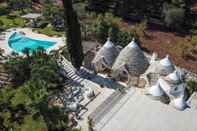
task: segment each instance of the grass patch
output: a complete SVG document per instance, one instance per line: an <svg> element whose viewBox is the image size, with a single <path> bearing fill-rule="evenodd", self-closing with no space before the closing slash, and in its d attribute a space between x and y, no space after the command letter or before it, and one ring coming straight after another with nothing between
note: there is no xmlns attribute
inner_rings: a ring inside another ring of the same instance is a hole
<svg viewBox="0 0 197 131"><path fill-rule="evenodd" d="M8 7L6 3L0 3L0 15L3 15L9 13Z"/></svg>
<svg viewBox="0 0 197 131"><path fill-rule="evenodd" d="M46 28L41 29L43 28L34 28L33 31L37 31L36 32L44 34L50 36L59 36L60 37L64 35L64 32L58 32L53 29L53 27L44 27Z"/></svg>
<svg viewBox="0 0 197 131"><path fill-rule="evenodd" d="M25 25L28 21L28 20L21 18L12 18L8 16L3 15L5 16L0 16L0 22L2 27L6 29L17 27L21 27L25 26Z"/></svg>
<svg viewBox="0 0 197 131"><path fill-rule="evenodd" d="M192 38L192 42L197 42L197 35L193 35ZM197 30L196 31L197 33Z"/></svg>

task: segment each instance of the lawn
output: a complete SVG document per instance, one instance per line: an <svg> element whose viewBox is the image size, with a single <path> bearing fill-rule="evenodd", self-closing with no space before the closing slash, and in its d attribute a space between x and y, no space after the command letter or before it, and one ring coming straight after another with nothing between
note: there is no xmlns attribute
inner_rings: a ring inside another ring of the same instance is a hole
<svg viewBox="0 0 197 131"><path fill-rule="evenodd" d="M0 16L0 24L3 28L7 29L17 27L21 27L25 26L25 24L29 21L25 19L19 17L15 18L5 15L2 16Z"/></svg>
<svg viewBox="0 0 197 131"><path fill-rule="evenodd" d="M33 31L37 31L36 32L44 34L50 36L59 36L60 37L64 35L64 32L58 32L53 29L53 27L47 27L43 28L34 28Z"/></svg>

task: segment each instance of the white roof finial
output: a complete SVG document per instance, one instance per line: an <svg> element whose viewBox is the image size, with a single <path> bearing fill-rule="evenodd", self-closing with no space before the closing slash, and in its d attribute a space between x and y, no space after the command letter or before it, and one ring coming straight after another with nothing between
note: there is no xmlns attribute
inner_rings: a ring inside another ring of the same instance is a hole
<svg viewBox="0 0 197 131"><path fill-rule="evenodd" d="M112 39L109 37L108 36L107 41L110 41Z"/></svg>
<svg viewBox="0 0 197 131"><path fill-rule="evenodd" d="M132 40L129 44L129 47L134 48L139 48L136 42L135 43L135 39L134 36Z"/></svg>
<svg viewBox="0 0 197 131"><path fill-rule="evenodd" d="M106 43L105 41L104 47L109 48L111 48L115 45L110 41L110 37L108 37Z"/></svg>
<svg viewBox="0 0 197 131"><path fill-rule="evenodd" d="M161 65L166 66L171 66L172 64L171 59L170 61L169 55L166 55L166 57L164 59L160 60Z"/></svg>

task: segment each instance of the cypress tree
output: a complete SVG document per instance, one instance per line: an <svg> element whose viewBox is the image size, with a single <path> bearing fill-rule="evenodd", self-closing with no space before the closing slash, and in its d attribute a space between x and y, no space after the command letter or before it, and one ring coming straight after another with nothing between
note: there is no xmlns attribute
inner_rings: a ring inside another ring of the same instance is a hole
<svg viewBox="0 0 197 131"><path fill-rule="evenodd" d="M81 34L80 25L78 21L77 15L73 8L72 4L72 0L62 0L63 2L65 17L65 30L67 38L67 45L70 56L70 58L71 62L76 69L80 69L80 67L82 64L84 56L83 53L83 48L81 42Z"/></svg>

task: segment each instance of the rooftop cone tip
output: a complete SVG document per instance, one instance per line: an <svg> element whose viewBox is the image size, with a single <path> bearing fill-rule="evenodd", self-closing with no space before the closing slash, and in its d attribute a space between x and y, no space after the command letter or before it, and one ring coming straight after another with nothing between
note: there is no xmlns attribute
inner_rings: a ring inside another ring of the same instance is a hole
<svg viewBox="0 0 197 131"><path fill-rule="evenodd" d="M164 66L172 66L172 63L169 57L169 55L166 55L166 57L160 61L160 64Z"/></svg>
<svg viewBox="0 0 197 131"><path fill-rule="evenodd" d="M111 41L109 37L108 36L106 43L105 41L104 47L108 48L112 48L114 45Z"/></svg>
<svg viewBox="0 0 197 131"><path fill-rule="evenodd" d="M139 48L139 47L135 41L135 39L134 37L130 43L129 42L129 47L134 48Z"/></svg>

